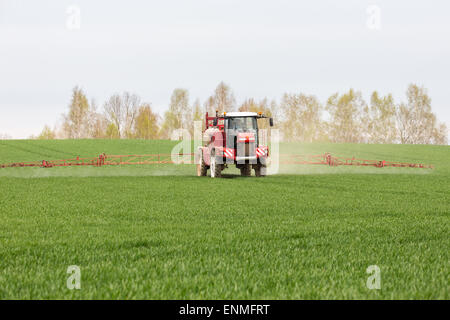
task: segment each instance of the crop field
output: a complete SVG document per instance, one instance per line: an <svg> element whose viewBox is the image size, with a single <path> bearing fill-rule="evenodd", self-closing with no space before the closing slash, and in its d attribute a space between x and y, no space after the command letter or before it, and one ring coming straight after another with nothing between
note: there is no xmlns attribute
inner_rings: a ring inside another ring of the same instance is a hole
<svg viewBox="0 0 450 320"><path fill-rule="evenodd" d="M280 173L262 178L238 176L236 170L227 169L222 180L195 176L195 165L146 165L112 167L16 168L0 169L0 299L348 299L450 299L449 271L450 173L450 146L320 144L284 143L280 147L282 153L319 154L330 152L336 155L381 160L420 162L435 165L433 169L340 167L291 165L280 167ZM0 163L71 158L78 156L94 157L101 153L126 154L169 153L176 142L132 140L85 140L23 141L0 140ZM67 267L78 265L81 271L81 290L67 289ZM380 268L381 290L369 290L365 284L369 275L365 270L373 264Z"/></svg>

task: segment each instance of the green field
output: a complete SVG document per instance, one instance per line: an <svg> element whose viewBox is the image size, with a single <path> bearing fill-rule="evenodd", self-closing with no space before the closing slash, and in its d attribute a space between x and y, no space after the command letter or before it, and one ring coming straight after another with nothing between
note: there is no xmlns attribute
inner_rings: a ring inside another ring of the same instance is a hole
<svg viewBox="0 0 450 320"><path fill-rule="evenodd" d="M0 299L323 299L449 299L450 146L307 144L282 144L281 152L317 154L331 152L337 155L396 161L414 161L433 164L435 169L292 166L280 168L281 174L262 178L239 177L234 170L227 170L223 179L196 177L194 165L164 165L111 167L29 168L0 169ZM0 163L8 162L95 156L103 152L110 154L169 153L175 142L126 140L26 141L0 141ZM66 286L68 265L78 265L81 269L81 290L69 290ZM381 290L368 290L366 268L375 264L381 268Z"/></svg>

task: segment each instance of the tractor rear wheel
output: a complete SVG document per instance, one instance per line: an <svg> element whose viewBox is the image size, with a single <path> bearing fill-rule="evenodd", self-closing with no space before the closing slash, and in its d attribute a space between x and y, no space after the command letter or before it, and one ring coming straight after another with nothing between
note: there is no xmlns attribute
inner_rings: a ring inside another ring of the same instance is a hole
<svg viewBox="0 0 450 320"><path fill-rule="evenodd" d="M245 164L240 168L241 174L241 176L251 176L251 165L249 164Z"/></svg>
<svg viewBox="0 0 450 320"><path fill-rule="evenodd" d="M222 166L223 165L216 162L218 162L216 157L213 153L211 156L211 163L210 168L211 174L211 178L221 178Z"/></svg>

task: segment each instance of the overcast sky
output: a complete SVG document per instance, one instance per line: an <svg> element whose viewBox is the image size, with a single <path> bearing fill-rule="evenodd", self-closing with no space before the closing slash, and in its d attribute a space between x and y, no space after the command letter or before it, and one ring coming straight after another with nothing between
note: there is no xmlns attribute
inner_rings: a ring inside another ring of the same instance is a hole
<svg viewBox="0 0 450 320"><path fill-rule="evenodd" d="M15 138L24 138L39 133L45 124L53 126L67 108L73 86L78 85L101 106L109 95L126 90L136 93L151 104L160 115L167 108L173 88L188 88L192 102L197 97L203 102L222 80L231 86L239 102L248 97L278 99L286 92L302 92L315 95L323 102L330 94L354 88L362 91L367 101L373 89L385 94L391 92L397 101L404 100L407 86L412 82L426 87L431 95L434 112L450 127L450 92L448 79L450 72L450 1L380 1L349 0L335 1L240 0L92 1L0 0L0 133L6 133ZM377 7L381 15L377 24ZM79 26L77 22L78 8L80 12Z"/></svg>

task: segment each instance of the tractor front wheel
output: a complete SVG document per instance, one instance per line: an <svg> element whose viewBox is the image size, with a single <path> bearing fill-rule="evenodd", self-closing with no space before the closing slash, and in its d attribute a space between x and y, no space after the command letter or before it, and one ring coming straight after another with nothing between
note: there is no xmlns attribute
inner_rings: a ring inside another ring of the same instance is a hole
<svg viewBox="0 0 450 320"><path fill-rule="evenodd" d="M220 178L221 176L222 169L222 165L218 163L216 156L213 153L211 156L211 163L210 168L211 174L211 178Z"/></svg>
<svg viewBox="0 0 450 320"><path fill-rule="evenodd" d="M261 164L262 165L259 165L254 168L255 172L255 176L257 177L261 177L266 176L267 168L266 166Z"/></svg>
<svg viewBox="0 0 450 320"><path fill-rule="evenodd" d="M245 164L240 168L241 174L241 176L251 176L251 165L249 164Z"/></svg>

